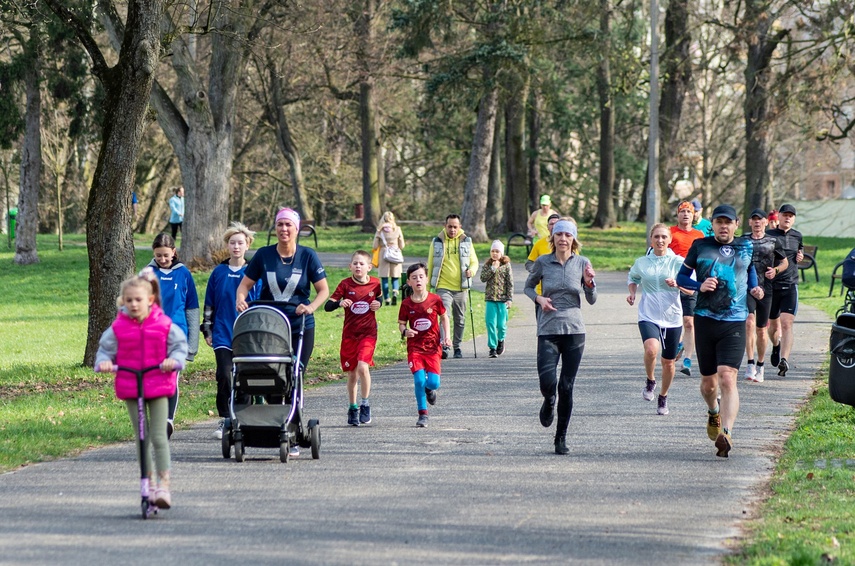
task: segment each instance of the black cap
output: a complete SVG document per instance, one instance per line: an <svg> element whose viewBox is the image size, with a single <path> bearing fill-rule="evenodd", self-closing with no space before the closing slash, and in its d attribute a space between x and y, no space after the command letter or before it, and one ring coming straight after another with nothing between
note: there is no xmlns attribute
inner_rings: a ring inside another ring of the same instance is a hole
<svg viewBox="0 0 855 566"><path fill-rule="evenodd" d="M725 217L731 220L736 221L737 219L737 215L734 207L724 204L716 207L713 212L711 218L714 219L720 217Z"/></svg>
<svg viewBox="0 0 855 566"><path fill-rule="evenodd" d="M755 208L751 213L749 217L750 218L756 217L763 218L767 218L767 214L764 210L760 208Z"/></svg>
<svg viewBox="0 0 855 566"><path fill-rule="evenodd" d="M779 208L778 213L781 214L786 213L790 213L794 215L796 215L796 210L794 206L790 204L784 204Z"/></svg>

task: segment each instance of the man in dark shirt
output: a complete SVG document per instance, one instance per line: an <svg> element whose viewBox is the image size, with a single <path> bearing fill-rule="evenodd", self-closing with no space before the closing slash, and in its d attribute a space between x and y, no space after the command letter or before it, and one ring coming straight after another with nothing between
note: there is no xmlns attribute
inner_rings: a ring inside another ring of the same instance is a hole
<svg viewBox="0 0 855 566"><path fill-rule="evenodd" d="M752 260L759 283L764 289L763 299L758 300L749 294L747 300L749 313L746 322L746 346L747 362L745 379L759 383L764 381L764 362L767 346L766 329L768 325L772 298L772 282L780 271L785 271L788 263L781 247L781 242L777 237L766 233L767 217L764 209L756 208L751 214L749 221L750 231L743 236L753 243L753 255ZM757 355L755 363L755 347Z"/></svg>
<svg viewBox="0 0 855 566"><path fill-rule="evenodd" d="M798 263L804 258L802 235L799 231L792 229L797 211L792 204L783 204L779 210L779 228L767 230L767 234L778 238L788 263L784 269L780 264L774 266L779 272L773 281L773 295L770 312L768 332L772 345L771 363L779 368L778 376L785 376L790 367L788 361L793 345L793 325L798 306Z"/></svg>

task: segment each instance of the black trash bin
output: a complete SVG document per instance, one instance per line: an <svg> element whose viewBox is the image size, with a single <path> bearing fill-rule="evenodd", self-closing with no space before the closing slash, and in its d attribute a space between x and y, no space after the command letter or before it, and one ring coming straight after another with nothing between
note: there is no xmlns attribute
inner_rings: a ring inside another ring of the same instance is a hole
<svg viewBox="0 0 855 566"><path fill-rule="evenodd" d="M832 399L839 403L855 406L855 313L843 313L837 318L836 323L832 325L830 344L829 392Z"/></svg>

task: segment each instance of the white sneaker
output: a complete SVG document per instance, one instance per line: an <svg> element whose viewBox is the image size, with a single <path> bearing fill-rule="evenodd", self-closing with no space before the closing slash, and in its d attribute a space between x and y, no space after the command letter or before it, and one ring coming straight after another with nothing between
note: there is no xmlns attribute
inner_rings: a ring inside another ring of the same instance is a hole
<svg viewBox="0 0 855 566"><path fill-rule="evenodd" d="M765 366L757 366L756 369L755 375L753 381L757 382L758 383L762 383L764 380L764 374Z"/></svg>
<svg viewBox="0 0 855 566"><path fill-rule="evenodd" d="M744 376L746 380L755 381L756 369L755 364L749 363L746 367Z"/></svg>
<svg viewBox="0 0 855 566"><path fill-rule="evenodd" d="M217 429L214 432L214 436L218 439L222 439L223 435L224 425L224 419L220 419Z"/></svg>

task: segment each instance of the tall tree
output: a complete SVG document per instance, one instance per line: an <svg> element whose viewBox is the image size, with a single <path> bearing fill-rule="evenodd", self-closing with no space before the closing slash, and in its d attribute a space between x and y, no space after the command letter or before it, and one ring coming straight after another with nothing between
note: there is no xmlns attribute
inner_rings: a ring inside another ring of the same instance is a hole
<svg viewBox="0 0 855 566"><path fill-rule="evenodd" d="M86 346L83 363L90 366L93 362L101 333L112 321L115 315L115 298L119 292L121 281L133 271L135 266L129 202L133 188L136 162L149 106L149 99L160 52L160 20L163 10L162 0L138 0L128 4L124 36L116 65L110 67L91 31L93 23L85 18L86 10L77 11L68 7L68 2L61 0L44 0L61 22L70 26L90 57L93 73L102 84L106 95L101 110L103 121L101 147L90 192L86 218L89 261L89 316Z"/></svg>
<svg viewBox="0 0 855 566"><path fill-rule="evenodd" d="M611 15L612 11L609 0L600 0L600 20L601 54L597 72L597 89L600 105L600 137L599 146L600 168L597 211L593 223L593 227L604 228L610 228L616 225L616 218L613 200L613 193L615 178L615 113L610 64L611 50Z"/></svg>
<svg viewBox="0 0 855 566"><path fill-rule="evenodd" d="M359 10L353 21L358 43L356 54L359 86L359 98L362 159L362 185L364 212L362 226L363 232L373 233L380 222L381 212L380 184L380 142L378 138L377 109L375 90L374 62L372 52L376 38L376 30L378 23L378 9L380 2L376 0L363 0L353 5Z"/></svg>
<svg viewBox="0 0 855 566"><path fill-rule="evenodd" d="M25 265L39 262L36 237L38 225L38 201L42 170L41 119L41 43L39 26L35 26L30 32L22 58L26 100L24 142L21 155L21 173L14 260L16 264Z"/></svg>

